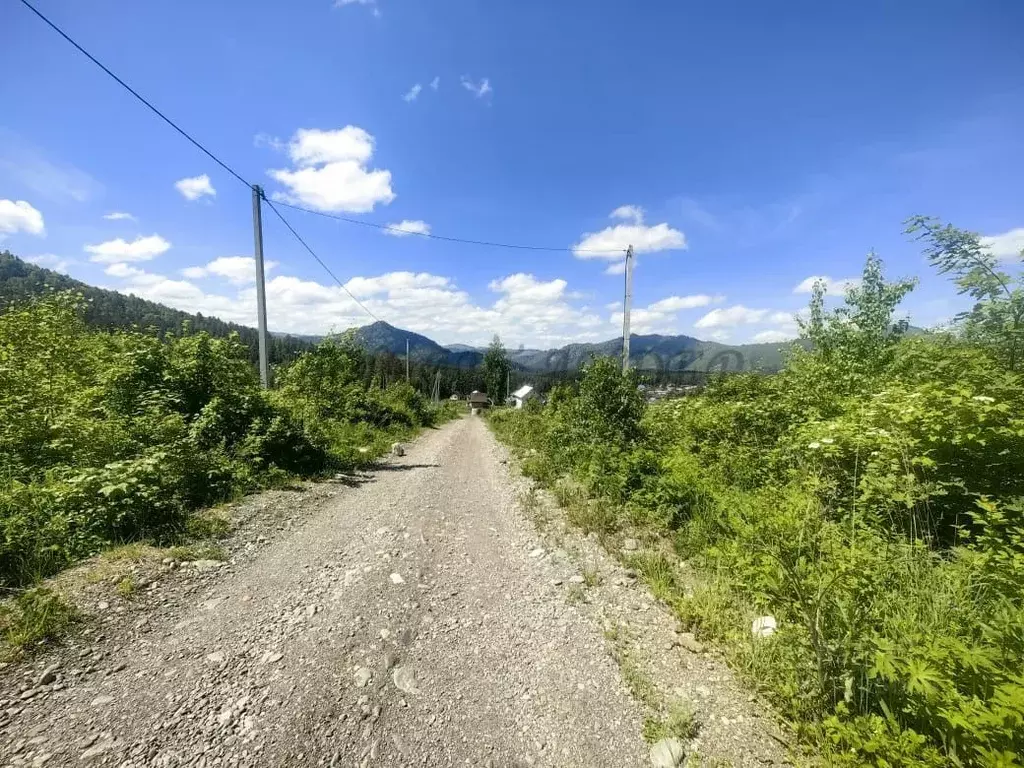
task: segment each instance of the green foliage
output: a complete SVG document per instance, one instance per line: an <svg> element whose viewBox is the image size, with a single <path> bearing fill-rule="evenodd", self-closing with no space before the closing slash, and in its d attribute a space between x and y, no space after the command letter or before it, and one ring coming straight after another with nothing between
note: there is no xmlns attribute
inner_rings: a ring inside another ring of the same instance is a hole
<svg viewBox="0 0 1024 768"><path fill-rule="evenodd" d="M0 320L0 586L26 584L112 544L146 537L167 542L203 525L193 511L277 481L290 474L310 476L367 462L385 452L392 441L450 414L433 408L409 385L371 386L366 374L373 362L344 339L327 341L280 371L281 389L269 393L261 389L246 348L235 335L218 339L204 332L156 336L134 331L103 332L89 329L84 320L88 305L81 295L57 292L26 304L7 307Z"/></svg>
<svg viewBox="0 0 1024 768"><path fill-rule="evenodd" d="M974 236L931 227L933 264L956 274L979 301L1007 302L1003 308L976 307L956 333L906 338L895 312L911 281L886 282L878 258L869 256L861 285L849 291L844 305L826 313L821 288L815 292L805 332L812 345L792 351L786 369L774 376L746 374L717 379L699 395L644 407L633 398L635 387L611 361L589 368L577 391L556 389L542 412L492 415L494 430L522 454L524 468L552 487L571 521L604 532L637 527L653 549L632 556L630 563L691 629L724 642L734 666L764 689L804 737L836 765L911 766L1020 766L1024 750L1024 380L1016 369L1013 298L969 264L984 257ZM708 576L706 584L687 595L667 554L669 545ZM780 629L768 639L753 639L749 622L766 613L776 617Z"/></svg>
<svg viewBox="0 0 1024 768"><path fill-rule="evenodd" d="M974 306L957 317L964 338L993 350L1001 357L1009 370L1018 371L1024 364L1024 279L1019 272L1013 277L1001 269L995 256L981 244L980 236L928 217L916 216L907 221L906 232L926 242L925 254L929 261L940 273L953 275L960 293L968 295L975 300ZM1024 260L1024 251L1017 258Z"/></svg>
<svg viewBox="0 0 1024 768"><path fill-rule="evenodd" d="M505 349L499 337L495 335L484 356L483 361L484 378L486 385L486 392L494 404L503 404L508 394L508 377L511 370L511 364Z"/></svg>

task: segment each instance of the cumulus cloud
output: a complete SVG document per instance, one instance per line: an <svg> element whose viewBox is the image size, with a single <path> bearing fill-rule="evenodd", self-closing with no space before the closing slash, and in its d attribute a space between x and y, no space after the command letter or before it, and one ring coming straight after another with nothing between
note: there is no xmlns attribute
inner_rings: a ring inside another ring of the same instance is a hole
<svg viewBox="0 0 1024 768"><path fill-rule="evenodd" d="M814 275L806 278L793 288L793 293L802 294L807 294L811 293L815 284L820 281L824 284L826 295L833 296L844 296L849 288L855 287L861 284L861 279L855 277L839 279L835 279L828 276L820 276Z"/></svg>
<svg viewBox="0 0 1024 768"><path fill-rule="evenodd" d="M713 309L695 322L695 327L702 329L727 328L747 324L753 324L763 322L768 316L770 311L766 309L752 309L738 304L730 307Z"/></svg>
<svg viewBox="0 0 1024 768"><path fill-rule="evenodd" d="M980 238L980 244L991 252L997 259L1008 261L1019 259L1024 249L1024 228L1015 228L1004 233L990 236L984 236Z"/></svg>
<svg viewBox="0 0 1024 768"><path fill-rule="evenodd" d="M794 339L796 334L787 332L782 330L772 329L774 330L767 330L756 333L752 338L753 343L772 343L788 341Z"/></svg>
<svg viewBox="0 0 1024 768"><path fill-rule="evenodd" d="M416 83L411 87L409 91L405 93L402 97L404 101L409 102L415 101L418 97L422 89L421 83Z"/></svg>
<svg viewBox="0 0 1024 768"><path fill-rule="evenodd" d="M220 257L203 266L188 267L180 271L183 276L190 279L199 279L212 276L224 278L234 285L255 285L256 273L255 258L248 256L234 256L232 257ZM265 272L269 272L279 264L275 261L264 261Z"/></svg>
<svg viewBox="0 0 1024 768"><path fill-rule="evenodd" d="M287 151L296 168L269 170L269 175L287 188L286 192L274 192L274 199L295 204L302 204L315 209L328 212L370 212L378 204L388 204L396 197L391 187L391 172L386 170L370 170L367 165L374 152L374 137L360 127L350 125L338 130L299 129L288 143Z"/></svg>
<svg viewBox="0 0 1024 768"><path fill-rule="evenodd" d="M421 220L402 220L401 222L388 224L388 229L381 230L386 234L399 237L403 237L416 234L423 235L429 234L431 230L430 225Z"/></svg>
<svg viewBox="0 0 1024 768"><path fill-rule="evenodd" d="M504 276L490 282L490 296L475 300L449 277L429 273L400 271L352 278L344 284L348 291L377 316L397 326L428 335L438 341L486 344L496 332L511 346L552 347L573 341L599 341L614 335L604 319L574 302L578 298L561 278L545 280L523 273ZM135 265L122 262L108 264L107 272L120 290L191 312L198 312L249 325L255 324L255 287L240 280L248 271L242 267L242 257L231 257L192 269L177 278L148 272ZM321 334L361 325L372 321L342 287L283 274L270 278L266 284L269 325L275 331L310 334ZM213 276L210 266L218 263L238 278L211 293L192 280Z"/></svg>
<svg viewBox="0 0 1024 768"><path fill-rule="evenodd" d="M601 259L611 261L620 261L624 252L631 243L634 248L634 254L650 253L668 250L685 249L687 245L684 233L671 227L667 222L648 227L643 223L644 213L638 206L626 205L618 207L610 214L610 218L631 221L626 224L617 224L595 233L586 233L582 235L580 241L573 246L574 255L582 259ZM609 267L608 274L621 274L623 270L621 267Z"/></svg>
<svg viewBox="0 0 1024 768"><path fill-rule="evenodd" d="M676 322L678 313L682 311L707 306L722 301L724 297L705 294L682 296L670 296L643 307L635 307L631 310L630 319L631 332L640 334L657 333L669 334L677 333ZM612 327L621 328L624 315L621 302L614 302L606 307L613 310L609 320Z"/></svg>
<svg viewBox="0 0 1024 768"><path fill-rule="evenodd" d="M45 235L44 219L41 213L26 201L22 200L15 201L7 199L0 199L0 238L12 234L23 232L34 235Z"/></svg>
<svg viewBox="0 0 1024 768"><path fill-rule="evenodd" d="M126 212L115 211L106 214L102 217L107 220L126 220L136 222L137 220L135 216L130 213Z"/></svg>
<svg viewBox="0 0 1024 768"><path fill-rule="evenodd" d="M172 244L159 235L155 234L145 237L140 236L129 242L119 238L94 245L85 245L84 250L92 255L89 260L98 263L139 262L153 259L170 249Z"/></svg>
<svg viewBox="0 0 1024 768"><path fill-rule="evenodd" d="M610 215L611 218L624 219L638 224L642 222L644 217L644 211L641 207L632 205L624 205L615 209Z"/></svg>
<svg viewBox="0 0 1024 768"><path fill-rule="evenodd" d="M188 200L194 201L204 196L216 196L216 191L212 185L207 174L203 174L198 176L185 178L178 180L175 184L176 189Z"/></svg>
<svg viewBox="0 0 1024 768"><path fill-rule="evenodd" d="M483 78L476 83L468 75L463 75L460 81L463 87L477 98L482 98L487 95L492 93L493 91L488 78Z"/></svg>

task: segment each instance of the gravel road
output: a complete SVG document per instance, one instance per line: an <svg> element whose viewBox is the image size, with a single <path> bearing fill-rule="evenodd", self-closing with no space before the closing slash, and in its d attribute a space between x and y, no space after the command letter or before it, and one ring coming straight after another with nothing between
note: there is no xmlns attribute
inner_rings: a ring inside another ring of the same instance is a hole
<svg viewBox="0 0 1024 768"><path fill-rule="evenodd" d="M58 660L40 659L35 665L54 664L49 678L11 691L12 674L0 682L0 746L1 765L232 766L639 766L651 764L642 734L644 711L628 692L596 616L566 600L567 564L553 557L517 504L517 483L504 463L505 454L478 417L468 417L431 431L407 447L407 452L330 497L306 519L225 568L136 623L132 639L109 650L68 648Z"/></svg>

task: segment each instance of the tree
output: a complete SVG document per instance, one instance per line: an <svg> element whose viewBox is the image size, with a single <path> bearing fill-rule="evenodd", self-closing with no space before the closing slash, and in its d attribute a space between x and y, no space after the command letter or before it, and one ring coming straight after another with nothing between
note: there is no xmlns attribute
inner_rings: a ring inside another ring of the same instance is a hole
<svg viewBox="0 0 1024 768"><path fill-rule="evenodd" d="M492 401L496 403L503 402L506 392L508 377L511 370L511 363L499 336L495 335L485 354L483 362L484 370L484 376L487 392Z"/></svg>
<svg viewBox="0 0 1024 768"><path fill-rule="evenodd" d="M1015 278L1000 270L996 257L982 245L978 234L956 228L931 217L917 216L908 220L905 232L926 242L924 253L941 274L953 274L960 293L970 295L976 301L971 309L958 315L957 320L966 339L990 348L1003 359L1008 369L1014 372L1024 365L1024 279L1019 275ZM1017 258L1024 260L1024 249Z"/></svg>
<svg viewBox="0 0 1024 768"><path fill-rule="evenodd" d="M849 288L846 293L844 305L828 312L824 309L825 284L822 280L815 283L809 308L810 316L808 320L800 320L802 336L813 342L815 353L836 373L854 384L864 376L874 375L884 369L891 361L897 344L909 325L906 319L894 320L895 311L902 300L916 285L916 279L904 279L888 282L884 278L881 260L872 252L867 258L860 283Z"/></svg>

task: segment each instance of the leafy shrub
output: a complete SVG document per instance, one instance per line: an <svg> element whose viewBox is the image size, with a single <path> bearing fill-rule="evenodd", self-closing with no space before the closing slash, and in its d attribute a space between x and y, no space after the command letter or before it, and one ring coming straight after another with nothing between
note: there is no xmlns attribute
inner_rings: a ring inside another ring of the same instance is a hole
<svg viewBox="0 0 1024 768"><path fill-rule="evenodd" d="M384 389L368 386L360 374L367 368L365 354L343 339L324 343L280 372L281 388L271 393L262 390L245 348L236 337L214 338L205 333L156 336L136 331L103 332L87 329L83 322L84 301L74 294L56 294L4 311L0 324L0 586L32 582L110 544L146 537L161 540L176 539L188 526L193 510L276 481L288 473L309 476L370 461L411 430L451 416L450 409L437 410L405 382Z"/></svg>

